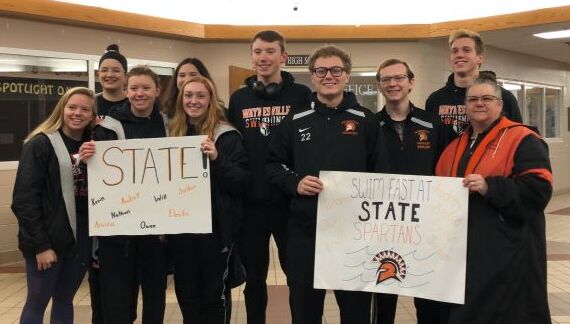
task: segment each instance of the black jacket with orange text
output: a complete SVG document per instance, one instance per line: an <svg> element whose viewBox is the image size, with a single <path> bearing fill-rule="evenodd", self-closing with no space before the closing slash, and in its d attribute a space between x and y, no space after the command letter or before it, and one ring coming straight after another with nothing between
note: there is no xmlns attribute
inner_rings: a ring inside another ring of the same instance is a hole
<svg viewBox="0 0 570 324"><path fill-rule="evenodd" d="M265 167L270 139L278 129L281 122L289 113L296 113L309 107L311 91L306 86L296 83L292 75L286 71L281 71L282 81L279 92L272 96L265 96L253 90L253 83L256 79L255 75L245 80L246 87L237 90L231 96L228 109L228 118L233 125L242 135L249 162L249 171L251 179L245 198L246 203L286 203L286 198L280 193L272 188L267 178Z"/></svg>

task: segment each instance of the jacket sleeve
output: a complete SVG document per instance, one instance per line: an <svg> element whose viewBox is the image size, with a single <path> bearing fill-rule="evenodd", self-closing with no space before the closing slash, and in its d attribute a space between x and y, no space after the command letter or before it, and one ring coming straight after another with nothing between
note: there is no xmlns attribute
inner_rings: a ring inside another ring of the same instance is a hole
<svg viewBox="0 0 570 324"><path fill-rule="evenodd" d="M44 218L42 204L44 192L46 187L47 175L51 171L48 166L48 162L50 154L54 154L52 147L47 139L44 135L39 135L23 146L16 177L11 208L18 220L20 237L21 243L34 249L36 254L47 250L51 248L50 241L44 223Z"/></svg>
<svg viewBox="0 0 570 324"><path fill-rule="evenodd" d="M523 122L517 100L512 93L502 88L503 106L503 115L509 119L513 121L521 123Z"/></svg>
<svg viewBox="0 0 570 324"><path fill-rule="evenodd" d="M367 140L368 153L367 162L369 172L390 173L390 169L388 149L387 143L383 131L381 130L380 123L376 115L368 116L367 121L369 125L369 132Z"/></svg>
<svg viewBox="0 0 570 324"><path fill-rule="evenodd" d="M297 186L301 179L301 177L292 169L294 164L292 153L291 128L292 118L292 114L289 114L283 121L271 138L269 145L269 152L266 167L266 173L270 183L277 186L283 192L291 196L297 196Z"/></svg>
<svg viewBox="0 0 570 324"><path fill-rule="evenodd" d="M552 176L547 146L543 141L533 135L529 135L520 143L515 154L515 161L511 177L487 177L488 191L485 197L486 201L505 217L518 221L526 221L526 218L531 217L538 212L543 212L552 194Z"/></svg>
<svg viewBox="0 0 570 324"><path fill-rule="evenodd" d="M244 193L249 178L247 168L247 155L240 135L236 131L233 131L222 134L215 144L218 151L218 156L216 160L211 162L212 171L216 173L216 176L222 186L230 193L236 195L240 195Z"/></svg>
<svg viewBox="0 0 570 324"><path fill-rule="evenodd" d="M434 93L432 93L427 99L424 107L426 111L438 117L439 119L439 116L436 105L437 105Z"/></svg>

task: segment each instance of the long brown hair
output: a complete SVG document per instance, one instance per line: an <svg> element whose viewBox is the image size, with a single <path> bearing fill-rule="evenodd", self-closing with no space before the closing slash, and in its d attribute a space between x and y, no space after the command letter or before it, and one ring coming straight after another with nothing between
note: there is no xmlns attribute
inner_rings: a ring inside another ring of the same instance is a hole
<svg viewBox="0 0 570 324"><path fill-rule="evenodd" d="M203 84L209 92L210 96L210 101L208 106L208 110L203 118L195 125L197 134L202 135L206 135L213 140L216 126L221 123L228 123L223 110L216 99L218 97L213 83L208 79L202 76L195 76L185 82L178 94L175 107L174 116L169 125L169 136L186 136L188 130L189 118L184 110L183 102L184 90L187 85L191 83L196 82Z"/></svg>
<svg viewBox="0 0 570 324"><path fill-rule="evenodd" d="M24 140L24 144L40 133L52 133L58 130L62 127L63 123L63 115L64 109L72 95L79 94L84 95L88 97L92 100L92 115L93 119L90 125L86 126L90 129L92 127L95 119L96 114L96 110L95 97L94 92L87 88L83 87L75 87L66 91L57 103L54 109L49 117L39 125L31 132L27 136Z"/></svg>

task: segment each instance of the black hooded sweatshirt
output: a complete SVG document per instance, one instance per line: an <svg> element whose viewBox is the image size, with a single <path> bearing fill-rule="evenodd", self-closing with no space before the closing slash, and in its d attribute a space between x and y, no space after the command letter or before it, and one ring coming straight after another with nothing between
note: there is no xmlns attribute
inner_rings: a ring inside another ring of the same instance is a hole
<svg viewBox="0 0 570 324"><path fill-rule="evenodd" d="M439 116L443 124L452 127L456 136L462 133L467 127L468 123L465 106L466 88L462 88L455 85L453 72L448 78L446 85L432 93L426 101L425 107L426 111L435 114ZM517 100L512 93L501 87L501 92L503 103L503 115L509 119L516 122L523 122Z"/></svg>
<svg viewBox="0 0 570 324"><path fill-rule="evenodd" d="M308 87L294 82L294 78L289 72L281 71L282 81L276 94L270 95L258 90L253 86L258 77L252 76L245 80L246 87L240 89L234 92L230 99L228 111L228 119L238 130L242 134L248 158L251 177L245 199L246 203L255 204L286 204L287 200L283 194L271 187L265 172L265 165L268 154L269 140L277 130L282 120L290 113L296 113L310 108L311 92Z"/></svg>

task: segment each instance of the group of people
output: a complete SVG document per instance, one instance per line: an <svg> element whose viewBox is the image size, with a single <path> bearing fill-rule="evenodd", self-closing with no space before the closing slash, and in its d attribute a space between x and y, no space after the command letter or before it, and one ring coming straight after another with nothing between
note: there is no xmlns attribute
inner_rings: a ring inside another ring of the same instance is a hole
<svg viewBox="0 0 570 324"><path fill-rule="evenodd" d="M478 71L486 55L480 35L467 29L454 32L449 39L451 74L446 85L430 95L423 110L409 100L416 76L405 60L389 58L378 66L376 78L386 104L376 115L359 104L355 95L346 91L353 63L349 54L334 44L318 48L309 59L308 67L315 92L296 82L291 74L281 69L287 58L284 37L277 32L268 30L257 33L251 41L251 61L256 74L244 80L246 86L232 93L227 110L205 65L197 58L184 59L175 70L163 102L159 103L160 85L157 74L143 65L127 70L127 61L115 44L101 57L98 76L104 91L96 95L87 88L72 88L61 98L50 117L29 134L23 148L14 189L12 208L19 222L19 246L25 256L28 294L20 323L29 324L42 323L47 303L52 300L51 323L73 323L73 297L88 269L94 323L134 323L140 286L142 293L142 323L163 323L167 272L173 271L175 290L184 323L227 324L232 311L230 289L245 282L244 297L248 324L265 323L268 298L266 282L269 263L269 239L274 236L281 266L286 275L293 324L321 324L326 291L313 288L317 205L318 194L327 189L318 177L321 170L371 172L462 177L464 186L470 190L465 304L459 305L415 298L418 323L550 323L546 286L546 253L544 209L552 194L552 176L547 146L535 129L523 125L515 97L498 85L492 72ZM213 234L195 234L88 237L86 164L95 152L99 140L207 135L200 148L210 159ZM397 295L335 290L342 324L394 323ZM268 116L251 113L262 107L270 107Z"/></svg>

